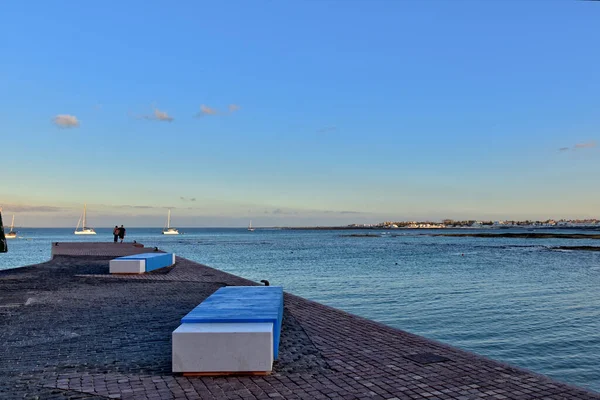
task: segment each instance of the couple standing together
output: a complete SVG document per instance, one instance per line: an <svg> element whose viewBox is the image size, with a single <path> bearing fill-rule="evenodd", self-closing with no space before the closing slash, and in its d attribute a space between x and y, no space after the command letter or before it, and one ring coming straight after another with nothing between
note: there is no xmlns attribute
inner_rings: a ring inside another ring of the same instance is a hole
<svg viewBox="0 0 600 400"><path fill-rule="evenodd" d="M115 226L114 231L113 229L114 243L118 243L117 242L119 238L122 244L126 233L126 230L122 224L121 227Z"/></svg>

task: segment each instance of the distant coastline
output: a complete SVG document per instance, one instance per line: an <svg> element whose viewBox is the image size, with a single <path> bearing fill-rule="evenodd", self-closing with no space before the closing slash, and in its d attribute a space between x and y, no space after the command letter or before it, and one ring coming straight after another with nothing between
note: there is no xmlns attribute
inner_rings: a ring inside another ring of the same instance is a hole
<svg viewBox="0 0 600 400"><path fill-rule="evenodd" d="M424 221L388 221L370 224L351 224L343 226L317 226L295 227L282 227L278 229L305 230L348 230L365 229L370 230L393 229L526 229L530 230L537 229L571 229L596 230L600 231L600 220L593 218L587 219L565 219L529 220L501 220L497 221L468 219L470 220L460 220L446 219L436 222L430 220Z"/></svg>
<svg viewBox="0 0 600 400"><path fill-rule="evenodd" d="M470 226L460 226L456 227L450 226L451 227L435 228L430 229L454 229L471 231L475 231L484 229L495 230L506 230L510 229L527 230L531 229L551 231L554 230L571 230L575 229L579 230L600 231L600 226L501 226L503 227L495 226L474 227ZM321 226L287 227L277 227L274 229L289 230L330 230L334 231L339 230L400 230L417 231L429 228L399 227L393 228L382 226L357 226L351 225L349 226ZM438 235L452 235L450 234L435 234ZM460 236L464 234L456 234Z"/></svg>

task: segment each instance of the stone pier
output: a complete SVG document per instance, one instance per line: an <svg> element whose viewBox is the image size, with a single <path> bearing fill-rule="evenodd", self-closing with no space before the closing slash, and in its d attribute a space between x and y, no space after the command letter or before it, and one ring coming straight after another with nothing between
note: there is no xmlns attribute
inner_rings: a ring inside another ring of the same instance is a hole
<svg viewBox="0 0 600 400"><path fill-rule="evenodd" d="M112 276L108 274L109 258L153 250L122 244L80 245L59 243L53 250L53 259L46 263L0 272L0 398L5 399L306 399L512 399L516 400L535 399L600 399L599 394L554 381L546 377L482 357L289 294L285 294L285 309L279 356L271 376L185 377L171 373L171 333L179 324L180 318L220 287L230 285L253 285L257 283L178 257L174 267L138 276Z"/></svg>

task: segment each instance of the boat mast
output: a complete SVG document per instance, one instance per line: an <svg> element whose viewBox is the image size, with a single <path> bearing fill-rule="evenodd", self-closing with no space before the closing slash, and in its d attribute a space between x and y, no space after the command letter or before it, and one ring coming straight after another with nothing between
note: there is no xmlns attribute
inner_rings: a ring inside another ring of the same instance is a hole
<svg viewBox="0 0 600 400"><path fill-rule="evenodd" d="M167 229L170 229L170 218L171 212L169 208L168 213L168 218Z"/></svg>
<svg viewBox="0 0 600 400"><path fill-rule="evenodd" d="M14 228L14 215L13 213L11 226L10 231L11 232L13 232Z"/></svg>
<svg viewBox="0 0 600 400"><path fill-rule="evenodd" d="M83 224L82 229L85 230L86 226L86 204L84 204L83 222Z"/></svg>

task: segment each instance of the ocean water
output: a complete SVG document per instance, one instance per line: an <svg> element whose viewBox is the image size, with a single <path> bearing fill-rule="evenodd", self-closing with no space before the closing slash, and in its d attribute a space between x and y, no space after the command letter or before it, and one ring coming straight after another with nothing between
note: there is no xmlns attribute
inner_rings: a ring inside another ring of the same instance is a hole
<svg viewBox="0 0 600 400"><path fill-rule="evenodd" d="M441 231L409 230L381 231L383 237L342 237L351 233L364 233L368 231L312 231L224 229L183 229L180 236L162 236L159 229L129 228L127 239L174 252L179 255L256 281L267 279L274 285L282 285L289 292L418 334L590 389L600 392L600 252L549 250L550 246L571 245L600 245L600 241L557 239L519 239L428 236ZM71 229L21 229L21 238L9 241L9 253L0 255L0 269L17 267L44 261L49 258L51 241L112 241L111 229L99 229L95 237L74 236Z"/></svg>

